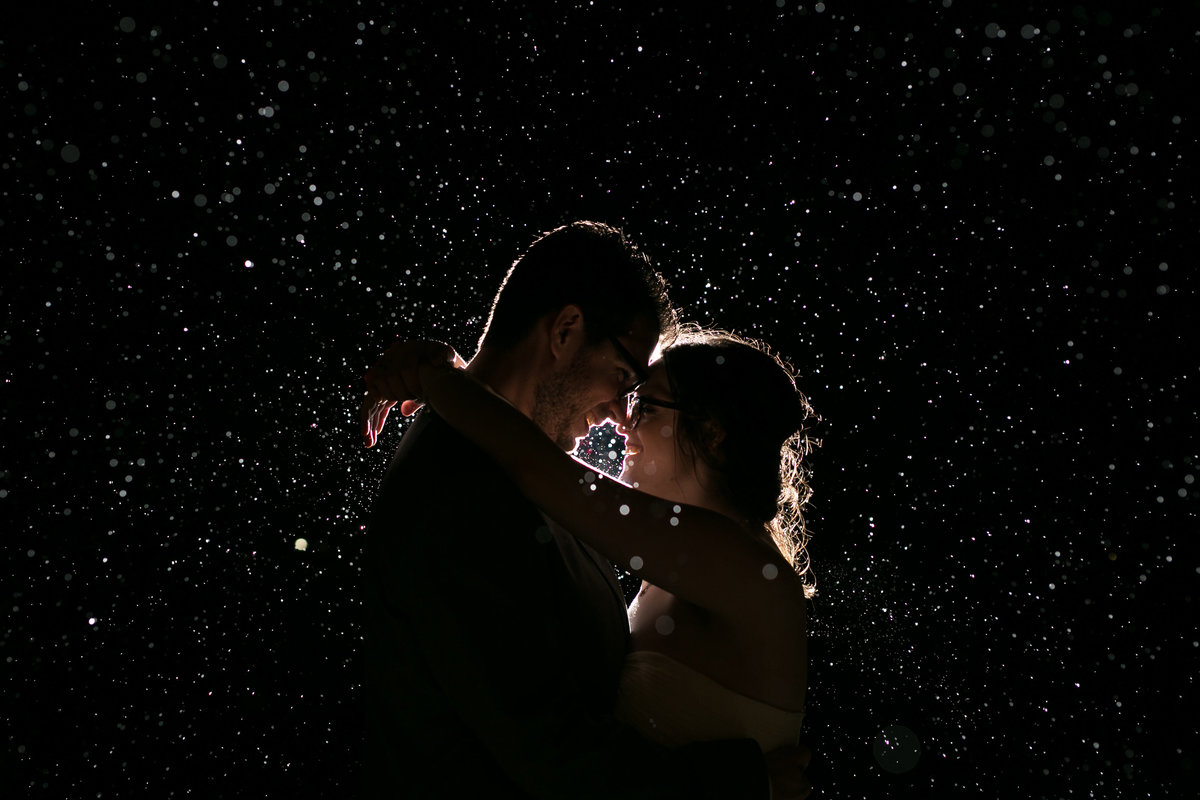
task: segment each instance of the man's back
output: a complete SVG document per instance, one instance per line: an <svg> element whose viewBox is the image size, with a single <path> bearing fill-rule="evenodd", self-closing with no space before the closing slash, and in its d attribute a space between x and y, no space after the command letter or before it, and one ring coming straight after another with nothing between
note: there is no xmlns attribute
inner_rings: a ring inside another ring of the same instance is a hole
<svg viewBox="0 0 1200 800"><path fill-rule="evenodd" d="M611 712L627 637L624 603L608 562L559 529L553 529L491 461L427 411L411 425L383 482L370 524L364 572L367 590L368 762L372 778L413 792L428 779L430 794L444 794L448 781L472 780L493 793L509 784L495 763L496 753L516 746L511 717L535 713L545 695L552 692L563 706L601 720ZM521 748L561 747L565 744L535 736L520 743ZM568 736L572 725L565 721L560 733Z"/></svg>
<svg viewBox="0 0 1200 800"><path fill-rule="evenodd" d="M491 461L427 410L406 433L380 488L369 526L364 565L366 615L367 797L624 797L766 796L762 757L753 741L694 745L690 752L668 751L644 741L613 718L619 674L628 644L624 601L609 562L545 520Z"/></svg>

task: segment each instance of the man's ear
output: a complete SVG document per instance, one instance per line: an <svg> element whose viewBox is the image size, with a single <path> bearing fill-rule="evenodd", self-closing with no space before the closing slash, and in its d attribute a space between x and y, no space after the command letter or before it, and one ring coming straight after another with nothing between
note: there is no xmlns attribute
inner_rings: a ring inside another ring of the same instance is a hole
<svg viewBox="0 0 1200 800"><path fill-rule="evenodd" d="M579 347L584 344L585 336L583 311L576 305L568 304L553 316L549 331L549 343L550 351L556 360L563 358L572 358Z"/></svg>

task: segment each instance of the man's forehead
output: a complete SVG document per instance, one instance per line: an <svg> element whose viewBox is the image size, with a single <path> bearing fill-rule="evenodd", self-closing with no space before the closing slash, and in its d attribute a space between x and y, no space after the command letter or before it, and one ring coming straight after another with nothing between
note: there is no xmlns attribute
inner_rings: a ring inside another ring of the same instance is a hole
<svg viewBox="0 0 1200 800"><path fill-rule="evenodd" d="M665 367L661 358L658 358L651 362L647 371L647 379L642 388L663 389L667 387L669 383L667 377Z"/></svg>
<svg viewBox="0 0 1200 800"><path fill-rule="evenodd" d="M640 360L636 366L645 368L658 346L659 340L659 333L657 325L647 320L635 319L630 326L620 338L624 341L631 355Z"/></svg>

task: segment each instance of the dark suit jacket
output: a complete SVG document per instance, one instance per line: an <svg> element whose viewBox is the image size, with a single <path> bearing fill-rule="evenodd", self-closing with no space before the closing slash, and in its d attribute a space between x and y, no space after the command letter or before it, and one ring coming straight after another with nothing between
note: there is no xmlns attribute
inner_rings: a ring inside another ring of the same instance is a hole
<svg viewBox="0 0 1200 800"><path fill-rule="evenodd" d="M365 781L368 798L478 797L483 798L766 798L769 792L762 754L752 740L700 744L673 751L645 741L613 718L619 674L628 645L627 608L608 560L544 518L490 459L428 410L421 412L404 436L379 490L368 529L364 562L367 743Z"/></svg>

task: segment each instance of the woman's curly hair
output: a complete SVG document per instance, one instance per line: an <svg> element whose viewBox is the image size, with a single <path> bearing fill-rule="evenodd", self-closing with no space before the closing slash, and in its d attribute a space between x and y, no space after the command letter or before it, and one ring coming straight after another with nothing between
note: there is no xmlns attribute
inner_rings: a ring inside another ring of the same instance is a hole
<svg viewBox="0 0 1200 800"><path fill-rule="evenodd" d="M683 325L662 357L671 390L684 412L679 415L677 443L685 457L702 460L721 481L720 491L735 510L750 522L764 526L783 555L804 579L807 597L816 594L807 549L809 535L803 513L811 497L809 455L821 442L810 434L820 419L796 384L796 369L763 343L727 331Z"/></svg>

